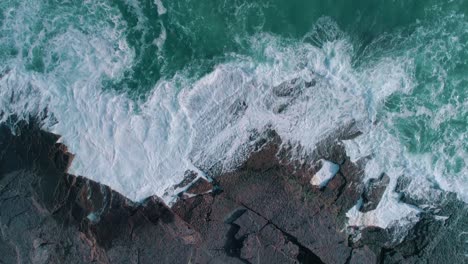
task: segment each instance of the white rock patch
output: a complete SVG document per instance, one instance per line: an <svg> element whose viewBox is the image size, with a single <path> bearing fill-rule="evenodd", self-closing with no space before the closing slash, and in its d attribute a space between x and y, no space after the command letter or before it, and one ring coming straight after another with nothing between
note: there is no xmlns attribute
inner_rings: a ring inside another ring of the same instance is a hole
<svg viewBox="0 0 468 264"><path fill-rule="evenodd" d="M339 170L339 165L336 164L332 162L325 160L321 160L322 165L321 169L313 176L310 182L313 186L325 187L330 180L334 177Z"/></svg>

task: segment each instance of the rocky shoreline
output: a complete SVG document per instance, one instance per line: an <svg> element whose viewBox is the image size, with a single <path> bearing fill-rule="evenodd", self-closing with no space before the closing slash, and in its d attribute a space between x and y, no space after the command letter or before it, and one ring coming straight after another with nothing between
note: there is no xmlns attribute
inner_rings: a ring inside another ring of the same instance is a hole
<svg viewBox="0 0 468 264"><path fill-rule="evenodd" d="M157 196L150 197L138 205L106 186L80 176L65 173L73 158L64 145L57 142L58 136L41 130L37 124L20 122L14 136L6 125L0 125L0 263L443 263L466 263L468 251L468 210L465 204L457 200L454 194L448 194L439 207L424 209L419 216L419 221L405 231L399 240L394 238L395 230L374 227L360 228L346 228L346 213L361 198L363 202L362 211L372 210L378 204L387 181L385 176L364 186L361 182L362 166L351 162L341 146L334 141L325 142L314 161L317 166L303 166L278 159L279 138L274 135L236 171L217 176L211 183L200 178L183 192L172 207L168 207ZM322 188L310 185L310 181L319 168L319 157L341 165L338 173ZM420 202L405 198L405 193L401 190L402 200L419 206ZM195 178L188 172L187 182Z"/></svg>

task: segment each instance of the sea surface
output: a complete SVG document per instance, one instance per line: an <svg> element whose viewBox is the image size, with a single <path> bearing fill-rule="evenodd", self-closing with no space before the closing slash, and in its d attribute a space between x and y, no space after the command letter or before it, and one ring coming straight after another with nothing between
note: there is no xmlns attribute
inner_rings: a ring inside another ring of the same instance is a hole
<svg viewBox="0 0 468 264"><path fill-rule="evenodd" d="M350 124L363 133L358 138L342 141L352 160L368 157L364 181L386 174L392 179L381 206L369 214L350 212L350 222L359 225L387 225L414 214L418 209L401 204L393 190L399 177L411 178L411 195L436 201L442 190L454 192L468 203L468 1L464 0L337 0L333 1L305 0L28 0L2 0L0 4L0 122L8 122L15 129L14 120L41 116L43 129L62 135L62 140L76 156L69 172L103 182L137 202L154 193L170 201L174 184L183 179L185 171L191 170L205 176L211 172L233 170L243 162L268 129L274 129L281 137L285 146L294 148L290 158L301 160L313 151L317 143ZM387 214L384 221L378 220L384 209Z"/></svg>

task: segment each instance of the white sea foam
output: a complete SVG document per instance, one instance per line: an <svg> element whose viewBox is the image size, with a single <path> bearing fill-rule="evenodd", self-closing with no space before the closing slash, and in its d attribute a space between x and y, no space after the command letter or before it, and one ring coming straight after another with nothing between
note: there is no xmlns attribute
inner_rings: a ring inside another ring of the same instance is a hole
<svg viewBox="0 0 468 264"><path fill-rule="evenodd" d="M31 87L39 93L36 109L46 106L59 122L49 129L63 136L63 141L77 155L70 172L81 174L109 185L134 200L139 200L153 194L162 196L167 188L181 180L186 169L202 172L197 168L208 169L216 165L226 170L234 169L247 157L249 149L249 139L253 131L262 131L268 126L276 130L284 140L303 145L306 151L314 149L316 143L331 133L342 124L357 120L365 127L374 118L367 110L375 106L368 104L375 100L378 89L371 90L372 84L361 85L358 75L351 66L351 46L344 40L326 43L322 49L306 44L282 46L280 39L267 35L253 39L252 47L269 59L267 63L260 64L246 57L241 57L233 62L219 65L213 71L194 83L182 82L183 88L175 87L176 80L160 81L147 102L134 102L124 95L111 91L102 91L99 85L99 77L116 75L123 66L131 64L131 50L124 51L108 49L111 43L103 40L91 40L77 32L71 31L61 36L53 43L74 61L66 61L54 75L27 75L20 69L13 70L1 81L8 83L7 87ZM296 79L295 84L285 85L294 90L288 95L274 90ZM24 98L8 106L23 107L28 98ZM313 81L317 85L307 88L300 83ZM86 62L73 69L72 63L81 60ZM393 69L381 68L386 73L394 74ZM394 68L399 70L397 63L393 62ZM277 110L286 106L282 111Z"/></svg>
<svg viewBox="0 0 468 264"><path fill-rule="evenodd" d="M348 225L358 227L367 226L371 226L383 228L388 228L394 225L407 225L415 223L418 219L418 215L421 211L421 209L411 205L399 202L399 194L395 193L394 191L396 184L396 179L391 176L391 180L384 193L379 203L375 209L367 212L360 212L359 210L362 204L361 200L347 212L346 216L348 217Z"/></svg>
<svg viewBox="0 0 468 264"><path fill-rule="evenodd" d="M161 51L162 50L164 45L167 38L167 32L162 21L160 22L161 28L161 32L159 36L154 40L154 44L157 46L159 51Z"/></svg>
<svg viewBox="0 0 468 264"><path fill-rule="evenodd" d="M320 170L314 175L310 182L312 185L321 187L325 187L330 180L334 177L339 170L339 165L336 164L332 162L325 160L321 160L322 166Z"/></svg>
<svg viewBox="0 0 468 264"><path fill-rule="evenodd" d="M161 0L155 0L154 2L157 7L157 9L158 15L162 15L166 13L167 11L167 10L164 6Z"/></svg>
<svg viewBox="0 0 468 264"><path fill-rule="evenodd" d="M348 225L358 227L370 226L374 227L387 228L394 226L402 226L414 224L419 219L418 214L421 210L407 204L397 202L398 197L389 197L389 195L385 195L379 204L377 208L371 211L363 213L359 211L359 203L349 210L346 215L348 218Z"/></svg>
<svg viewBox="0 0 468 264"><path fill-rule="evenodd" d="M413 62L403 57L383 58L373 64L357 68L352 65L353 48L345 37L325 42L319 47L303 42L287 41L267 34L255 36L251 41L252 52L265 59L259 61L247 56L238 56L231 61L216 66L213 71L193 82L180 73L172 79L160 80L145 101L135 101L116 91L103 90L102 79L118 79L122 72L134 63L134 52L127 44L119 23L114 27L97 28L98 34L86 34L70 27L47 43L49 53L61 55L59 64L44 73L29 71L24 68L24 57L19 56L9 61L11 68L0 80L0 109L7 114L23 114L36 113L45 108L59 122L44 128L63 136L62 140L76 156L71 168L71 173L83 175L108 185L135 201L154 194L164 197L168 203L173 198L165 192L182 179L186 170L193 170L201 175L214 167L227 171L236 168L248 155L252 147L251 136L268 128L273 128L286 143L299 144L303 147L296 157L313 150L318 142L327 137L342 125L355 121L363 135L352 140L345 141L346 150L353 160L369 156L373 157L366 167L366 179L377 178L383 171L391 178L390 183L377 209L363 214L355 208L348 213L350 225L373 225L386 227L400 220L414 220L418 209L400 203L394 189L398 177L404 175L426 187L434 172L431 165L409 154L405 149L388 131L377 115L385 98L396 92L407 93L413 89ZM457 187L441 179L436 177L444 189ZM19 44L26 28L15 28ZM414 184L414 194L423 188ZM14 25L16 17L12 16L9 21Z"/></svg>

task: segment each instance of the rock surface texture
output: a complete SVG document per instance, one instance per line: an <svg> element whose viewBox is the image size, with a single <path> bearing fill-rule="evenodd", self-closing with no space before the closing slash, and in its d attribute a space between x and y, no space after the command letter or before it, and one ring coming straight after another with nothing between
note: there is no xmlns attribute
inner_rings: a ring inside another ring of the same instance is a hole
<svg viewBox="0 0 468 264"><path fill-rule="evenodd" d="M338 142L329 142L318 152L318 159L326 159L340 166L339 172L322 189L309 184L318 167L293 164L277 156L279 139L274 136L240 168L233 172L220 175L210 182L200 178L185 191L170 209L158 197L150 197L141 203L136 204L104 185L65 173L73 158L64 145L57 143L58 136L40 130L35 124L22 123L14 135L5 125L0 128L0 263L344 263L462 263L466 263L468 232L468 211L463 203L456 200L452 194L448 194L440 208L427 209L421 213L420 221L410 228L400 240L391 239L394 231L376 228L346 229L346 212L361 199L365 201L362 211L374 209L387 185L386 176L365 185L361 183L362 167L349 161Z"/></svg>

